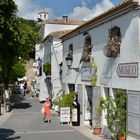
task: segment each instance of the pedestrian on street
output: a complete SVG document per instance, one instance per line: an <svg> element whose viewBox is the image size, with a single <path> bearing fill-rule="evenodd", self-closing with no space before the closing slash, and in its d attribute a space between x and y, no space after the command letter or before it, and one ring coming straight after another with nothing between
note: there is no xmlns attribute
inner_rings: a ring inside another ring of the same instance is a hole
<svg viewBox="0 0 140 140"><path fill-rule="evenodd" d="M51 104L49 100L49 99L48 97L43 105L44 109L44 114L42 122L44 123L46 118L47 115L48 123L50 123L51 122L50 117L51 111L50 110Z"/></svg>
<svg viewBox="0 0 140 140"><path fill-rule="evenodd" d="M24 94L24 82L22 81L20 81L19 86L19 91L20 95L19 96L23 98Z"/></svg>

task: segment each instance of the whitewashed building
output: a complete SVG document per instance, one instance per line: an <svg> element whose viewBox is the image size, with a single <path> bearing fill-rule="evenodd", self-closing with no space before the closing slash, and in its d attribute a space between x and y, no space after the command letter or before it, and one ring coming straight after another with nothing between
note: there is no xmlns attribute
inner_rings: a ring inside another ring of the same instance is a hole
<svg viewBox="0 0 140 140"><path fill-rule="evenodd" d="M63 45L60 38L61 36L69 32L71 30L65 30L61 31L52 32L44 39L45 49L44 47L45 51L44 60L50 63L51 65L51 76L52 90L52 94L53 98L55 98L57 93L62 90L62 69L61 71L62 65L62 59L63 49Z"/></svg>
<svg viewBox="0 0 140 140"><path fill-rule="evenodd" d="M78 96L81 107L81 124L89 124L88 118L88 114L91 101L92 99L93 111L94 114L94 105L98 104L97 98L101 95L105 97L114 96L114 89L125 89L128 97L127 108L128 114L127 112L128 124L127 128L129 132L127 139L130 140L140 140L140 71L139 67L140 63L140 11L139 7L140 1L138 0L127 0L122 3L112 8L82 25L62 37L63 43L63 72L62 79L64 90L68 92L73 88L78 92ZM95 86L91 86L90 78L93 73L97 75L97 81ZM97 66L97 73L96 71L92 73L91 68L91 63L93 60ZM66 59L69 59L69 57L72 57L72 65L67 67ZM103 118L103 125L107 125L107 123Z"/></svg>
<svg viewBox="0 0 140 140"><path fill-rule="evenodd" d="M42 40L43 40L52 32L60 31L65 30L70 30L75 28L84 23L84 21L77 20L71 19L67 16L63 16L62 19L49 19L48 16L49 18L49 13L46 11L42 11L38 13L38 17L39 21L38 24L40 25L40 29L39 32L41 36ZM47 57L44 55L47 55L45 51L45 42L43 42L41 43L36 45L36 51L35 57L37 60L39 56L44 62L44 57Z"/></svg>
<svg viewBox="0 0 140 140"><path fill-rule="evenodd" d="M39 57L42 59L43 63L47 62L51 64L51 77L48 78L51 78L52 93L54 97L58 91L62 89L61 83L60 72L60 65L62 61L62 46L61 39L58 38L63 35L65 34L63 33L70 31L68 30L74 29L85 22L83 21L71 19L67 16L63 16L62 19L48 19L48 13L45 11L42 12L39 12L39 20L40 30L40 34L42 38L42 42L41 43L36 45L36 61Z"/></svg>

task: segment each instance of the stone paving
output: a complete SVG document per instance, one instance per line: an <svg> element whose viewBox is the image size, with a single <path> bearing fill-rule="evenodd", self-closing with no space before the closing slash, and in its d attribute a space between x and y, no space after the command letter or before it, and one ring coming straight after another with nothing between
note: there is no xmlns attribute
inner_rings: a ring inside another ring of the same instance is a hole
<svg viewBox="0 0 140 140"><path fill-rule="evenodd" d="M72 126L70 123L70 126L77 130L77 131L81 133L87 137L92 140L106 140L102 137L104 136L97 136L93 134L92 133L92 129L87 126L82 125L80 126ZM2 125L12 114L12 112L6 112L4 108L5 107L1 107L1 111L2 115L0 117L0 125Z"/></svg>

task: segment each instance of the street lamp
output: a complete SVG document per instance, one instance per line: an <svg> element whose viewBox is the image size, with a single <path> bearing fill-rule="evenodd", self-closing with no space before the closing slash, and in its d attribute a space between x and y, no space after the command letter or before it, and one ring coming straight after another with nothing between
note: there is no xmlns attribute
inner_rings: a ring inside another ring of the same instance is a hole
<svg viewBox="0 0 140 140"><path fill-rule="evenodd" d="M72 69L76 71L77 72L79 72L79 68L71 68L72 62L73 62L72 58L66 58L68 57L65 58L67 65L68 69Z"/></svg>

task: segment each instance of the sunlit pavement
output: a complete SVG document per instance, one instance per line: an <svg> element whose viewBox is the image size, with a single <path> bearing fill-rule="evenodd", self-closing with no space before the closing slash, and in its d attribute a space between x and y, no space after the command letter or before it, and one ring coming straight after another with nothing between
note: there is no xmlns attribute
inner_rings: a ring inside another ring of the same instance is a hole
<svg viewBox="0 0 140 140"><path fill-rule="evenodd" d="M48 123L42 124L42 120L43 114L42 116L40 109L41 111L42 104L40 104L37 98L31 98L27 95L26 99L24 100L19 104L14 105L13 110L9 113L4 113L4 115L0 116L0 140L17 140L15 139L24 140L56 140L88 140L93 139L97 140L101 138L97 137L94 137L90 129L82 126L80 127L75 127L70 125L64 124L66 125L60 125L59 119L55 113L53 111L52 114L51 119L51 123Z"/></svg>

